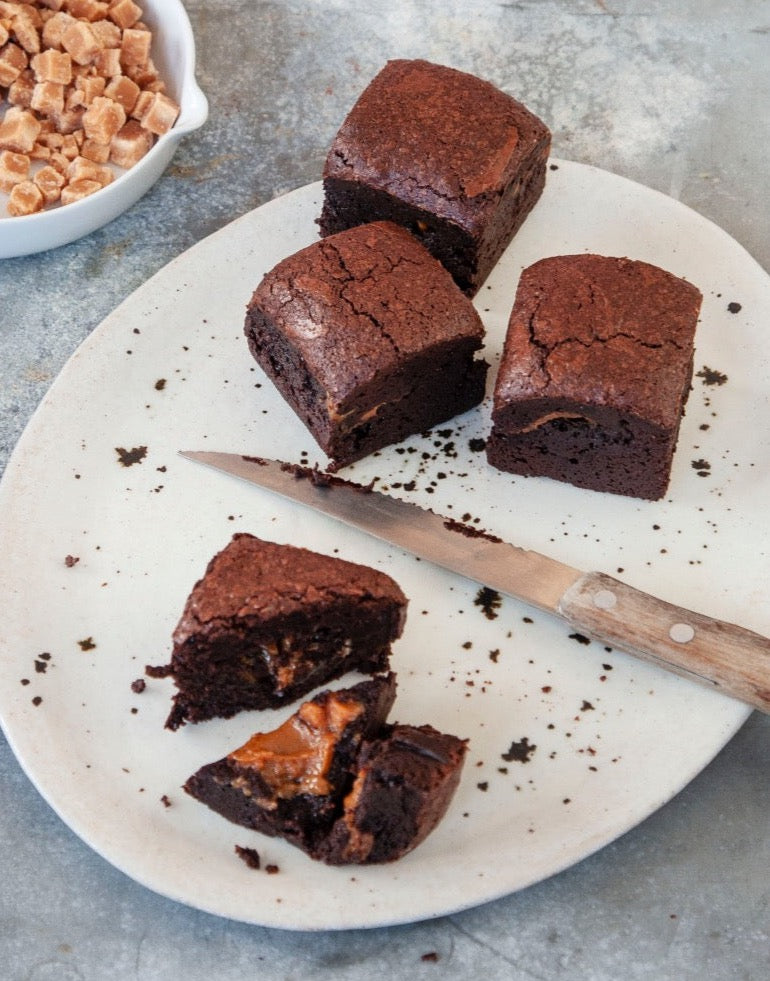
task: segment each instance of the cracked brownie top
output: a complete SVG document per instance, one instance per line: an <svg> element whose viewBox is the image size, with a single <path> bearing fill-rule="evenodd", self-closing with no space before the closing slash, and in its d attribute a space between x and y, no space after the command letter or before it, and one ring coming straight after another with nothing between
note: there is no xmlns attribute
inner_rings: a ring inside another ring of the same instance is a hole
<svg viewBox="0 0 770 981"><path fill-rule="evenodd" d="M551 143L548 128L525 106L490 83L464 72L418 59L389 61L364 91L339 130L327 158L323 177L363 182L467 227L486 220L478 205L488 198L493 209L504 188L518 173L523 162L539 145Z"/></svg>
<svg viewBox="0 0 770 981"><path fill-rule="evenodd" d="M348 396L380 374L388 375L413 356L466 339L471 351L481 347L484 329L476 310L442 267L409 232L389 222L375 222L325 238L282 261L265 277L250 301L278 324L284 336L301 354L306 365L328 395L330 406L340 409Z"/></svg>
<svg viewBox="0 0 770 981"><path fill-rule="evenodd" d="M697 287L654 265L632 259L586 254L545 258L522 271L496 384L494 413L498 416L515 408L518 427L533 428L558 415L611 410L632 413L668 430L677 425L692 369L694 333L702 297ZM529 417L522 411L522 403L530 403Z"/></svg>

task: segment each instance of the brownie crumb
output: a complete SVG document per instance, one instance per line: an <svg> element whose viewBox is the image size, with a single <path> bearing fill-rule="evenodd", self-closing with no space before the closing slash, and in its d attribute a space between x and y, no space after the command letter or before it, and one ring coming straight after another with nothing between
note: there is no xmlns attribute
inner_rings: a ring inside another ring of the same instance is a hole
<svg viewBox="0 0 770 981"><path fill-rule="evenodd" d="M485 792L488 790L489 785L488 781L484 781L477 783L477 787L480 791Z"/></svg>
<svg viewBox="0 0 770 981"><path fill-rule="evenodd" d="M720 386L726 383L728 379L728 376L714 369L704 366L701 370L697 372L697 376L702 380L704 385L711 386L717 385Z"/></svg>
<svg viewBox="0 0 770 981"><path fill-rule="evenodd" d="M34 660L35 671L38 673L45 673L47 669L48 665L47 661L38 659Z"/></svg>
<svg viewBox="0 0 770 981"><path fill-rule="evenodd" d="M154 387L156 391L161 391L165 388L166 384L166 378L159 378L155 383Z"/></svg>
<svg viewBox="0 0 770 981"><path fill-rule="evenodd" d="M473 603L481 609L487 619L492 620L498 617L497 611L500 607L502 603L502 598L500 593L486 586L479 589Z"/></svg>
<svg viewBox="0 0 770 981"><path fill-rule="evenodd" d="M524 763L529 762L537 747L536 744L531 744L527 737L523 737L520 741L511 743L509 750L505 753L500 756L509 763L514 761Z"/></svg>
<svg viewBox="0 0 770 981"><path fill-rule="evenodd" d="M172 672L172 667L170 663L165 665L145 665L145 673L148 677L161 679L170 676Z"/></svg>
<svg viewBox="0 0 770 981"><path fill-rule="evenodd" d="M115 447L115 450L118 455L118 461L122 466L127 468L137 463L141 463L147 455L147 446L139 446L128 450L122 447Z"/></svg>
<svg viewBox="0 0 770 981"><path fill-rule="evenodd" d="M131 690L135 693L141 693L145 690L146 686L146 681L142 678L138 678L132 682L131 686Z"/></svg>
<svg viewBox="0 0 770 981"><path fill-rule="evenodd" d="M260 869L261 865L261 861L260 856L257 850L253 848L240 846L236 844L234 847L235 852L244 862L250 869Z"/></svg>
<svg viewBox="0 0 770 981"><path fill-rule="evenodd" d="M435 963L439 961L439 956L437 952L433 951L425 953L421 956L421 962L428 962Z"/></svg>
<svg viewBox="0 0 770 981"><path fill-rule="evenodd" d="M579 643L579 644L586 645L590 644L590 638L580 633L577 632L569 635L569 639L572 639Z"/></svg>
<svg viewBox="0 0 770 981"><path fill-rule="evenodd" d="M733 301L727 304L727 309L729 312L734 314L740 312L742 305L737 302Z"/></svg>
<svg viewBox="0 0 770 981"><path fill-rule="evenodd" d="M278 865L274 864L268 864L264 867L267 874L272 875L277 874L280 870Z"/></svg>
<svg viewBox="0 0 770 981"><path fill-rule="evenodd" d="M79 561L79 557L73 556L69 554L65 556L64 563L67 568L71 568L75 566Z"/></svg>
<svg viewBox="0 0 770 981"><path fill-rule="evenodd" d="M168 796L169 795L163 794L160 799L161 802L166 808L171 807L172 802Z"/></svg>
<svg viewBox="0 0 770 981"><path fill-rule="evenodd" d="M37 707L41 704L43 700L41 696L36 696L32 698L32 704Z"/></svg>
<svg viewBox="0 0 770 981"><path fill-rule="evenodd" d="M471 438L468 442L469 449L474 453L479 452L483 452L486 447L486 440L483 438Z"/></svg>
<svg viewBox="0 0 770 981"><path fill-rule="evenodd" d="M86 638L78 641L78 645L84 652L92 650L96 648L96 644L91 636Z"/></svg>
<svg viewBox="0 0 770 981"><path fill-rule="evenodd" d="M445 528L449 530L458 532L469 538L482 538L494 543L501 543L502 539L481 529L475 528L465 522L467 521L464 515L464 520L460 521L453 519L446 519L443 523Z"/></svg>

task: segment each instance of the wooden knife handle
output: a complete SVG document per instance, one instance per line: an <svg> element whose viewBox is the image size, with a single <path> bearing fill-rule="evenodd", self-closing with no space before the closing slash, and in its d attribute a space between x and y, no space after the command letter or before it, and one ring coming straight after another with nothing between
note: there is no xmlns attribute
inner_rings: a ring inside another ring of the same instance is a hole
<svg viewBox="0 0 770 981"><path fill-rule="evenodd" d="M675 606L627 585L603 573L589 572L582 576L566 590L559 603L559 612L574 628L602 641L737 698L766 713L770 713L770 639L741 627Z"/></svg>

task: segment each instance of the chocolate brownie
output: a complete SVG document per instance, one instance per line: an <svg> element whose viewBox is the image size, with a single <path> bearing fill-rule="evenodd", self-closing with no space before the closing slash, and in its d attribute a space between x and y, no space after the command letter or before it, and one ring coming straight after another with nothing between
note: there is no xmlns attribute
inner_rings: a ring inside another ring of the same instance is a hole
<svg viewBox="0 0 770 981"><path fill-rule="evenodd" d="M548 476L580 487L654 500L665 494L693 370L694 338L702 297L697 287L654 265L630 259L584 254L546 258L525 269L520 278L495 387L491 435L487 442L488 461L497 468L513 473Z"/></svg>
<svg viewBox="0 0 770 981"><path fill-rule="evenodd" d="M329 864L368 864L388 862L397 859L420 844L442 819L458 786L468 743L455 736L440 732L430 725L415 726L395 724L386 728L379 737L364 743L358 758L354 782L344 801L343 810L320 849L319 857Z"/></svg>
<svg viewBox="0 0 770 981"><path fill-rule="evenodd" d="M231 717L239 711L281 706L352 669L371 674L387 670L392 642L400 636L405 621L407 600L400 588L388 575L365 566L297 547L264 541L249 534L239 533L210 561L204 575L193 588L173 636L173 648L170 665L149 670L151 674L169 673L178 688L166 726L172 730L187 722L197 722L215 717Z"/></svg>
<svg viewBox="0 0 770 981"><path fill-rule="evenodd" d="M445 270L408 231L389 222L377 222L328 236L282 261L263 278L248 306L244 329L253 355L331 460L330 469L335 470L414 433L422 432L473 407L483 399L488 364L475 355L483 344L484 328L477 311Z"/></svg>
<svg viewBox="0 0 770 981"><path fill-rule="evenodd" d="M205 765L184 784L188 793L233 822L288 841L316 859L333 865L382 863L395 860L418 845L434 829L444 815L459 782L467 746L466 741L426 726L389 725L386 720L395 696L395 677L392 673L339 691L326 691L307 702L277 730L256 734L243 746L217 762Z"/></svg>
<svg viewBox="0 0 770 981"><path fill-rule="evenodd" d="M544 187L551 136L545 124L517 100L476 76L422 60L389 61L362 93L332 142L323 171L324 203L318 223L323 236L369 221L387 219L407 227L449 270L462 290L473 297L539 198Z"/></svg>
<svg viewBox="0 0 770 981"><path fill-rule="evenodd" d="M396 690L395 674L390 673L335 692L325 691L305 703L279 727L273 731L256 733L242 746L216 762L205 765L189 778L183 787L188 793L231 821L271 836L280 836L313 855L330 831L338 814L340 796L346 793L350 774L364 739L380 731L393 704Z"/></svg>

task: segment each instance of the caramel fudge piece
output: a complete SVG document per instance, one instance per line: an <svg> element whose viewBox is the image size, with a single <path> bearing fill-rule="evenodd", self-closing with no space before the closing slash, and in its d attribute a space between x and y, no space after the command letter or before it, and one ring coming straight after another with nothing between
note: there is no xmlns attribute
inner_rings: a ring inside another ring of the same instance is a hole
<svg viewBox="0 0 770 981"><path fill-rule="evenodd" d="M337 469L412 434L426 430L473 407L483 399L487 364L475 356L483 344L483 324L469 299L460 290L446 271L407 230L386 221L350 229L319 241L281 262L262 279L247 308L245 331L252 354L331 460L330 469Z"/></svg>
<svg viewBox="0 0 770 981"><path fill-rule="evenodd" d="M319 224L323 236L369 221L388 219L407 227L440 260L467 294L474 295L539 198L544 186L551 134L545 124L518 101L476 76L422 60L391 60L364 90L334 138L323 170L324 202Z"/></svg>
<svg viewBox="0 0 770 981"><path fill-rule="evenodd" d="M665 495L693 369L694 336L702 299L697 287L654 265L629 259L587 254L546 258L524 270L519 282L494 393L491 434L486 446L489 463L506 472L549 477L585 488L653 500Z"/></svg>
<svg viewBox="0 0 770 981"><path fill-rule="evenodd" d="M149 675L170 674L178 689L166 726L170 728L215 717L230 717L243 710L282 706L350 670L376 674L388 668L391 646L403 630L407 601L399 586L388 575L365 566L293 546L276 544L241 532L210 561L203 577L194 586L173 636L174 643L170 666L148 669Z"/></svg>

